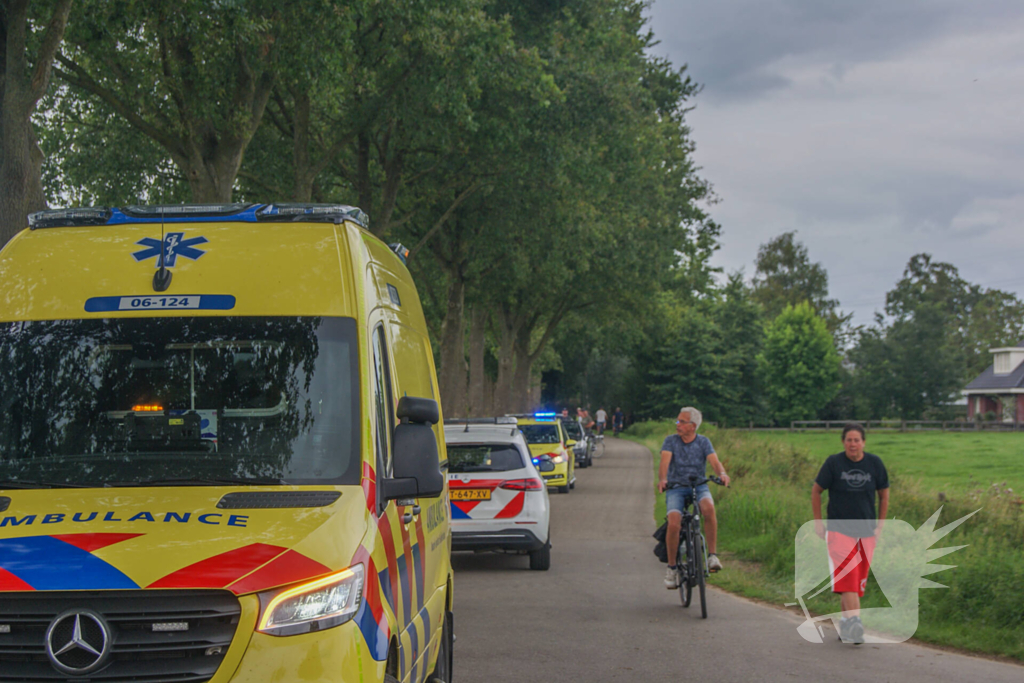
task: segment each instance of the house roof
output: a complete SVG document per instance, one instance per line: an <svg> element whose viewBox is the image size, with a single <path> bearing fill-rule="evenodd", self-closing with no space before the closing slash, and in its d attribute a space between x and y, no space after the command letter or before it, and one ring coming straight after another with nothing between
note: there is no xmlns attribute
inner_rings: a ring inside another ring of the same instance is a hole
<svg viewBox="0 0 1024 683"><path fill-rule="evenodd" d="M1003 390L1019 388L1024 388L1024 361L1008 374L995 374L993 365L991 365L965 387L965 392L972 393L993 390Z"/></svg>

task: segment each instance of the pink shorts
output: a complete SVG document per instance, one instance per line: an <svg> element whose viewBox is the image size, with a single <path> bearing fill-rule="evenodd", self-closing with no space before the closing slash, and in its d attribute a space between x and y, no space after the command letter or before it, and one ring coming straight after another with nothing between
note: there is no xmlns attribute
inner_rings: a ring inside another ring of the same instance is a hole
<svg viewBox="0 0 1024 683"><path fill-rule="evenodd" d="M833 593L855 592L863 598L876 539L872 536L860 538L851 537L829 530L826 536Z"/></svg>

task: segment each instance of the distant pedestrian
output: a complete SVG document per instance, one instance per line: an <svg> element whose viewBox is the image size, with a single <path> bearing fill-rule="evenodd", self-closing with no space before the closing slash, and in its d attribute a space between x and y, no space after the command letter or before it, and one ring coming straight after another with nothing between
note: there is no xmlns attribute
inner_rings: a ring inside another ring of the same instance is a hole
<svg viewBox="0 0 1024 683"><path fill-rule="evenodd" d="M597 431L599 435L603 433L605 426L607 418L607 413L602 407L597 410L596 414L597 426Z"/></svg>
<svg viewBox="0 0 1024 683"><path fill-rule="evenodd" d="M624 427L624 415L620 407L617 407L614 413L612 418L613 422L613 427L615 435L618 436L619 432L621 432Z"/></svg>
<svg viewBox="0 0 1024 683"><path fill-rule="evenodd" d="M581 407L577 407L577 419L582 429L587 433L593 428L594 422L588 411Z"/></svg>
<svg viewBox="0 0 1024 683"><path fill-rule="evenodd" d="M832 577L832 590L841 595L840 639L846 642L863 643L863 627L860 617L860 599L864 594L876 539L881 532L887 515L889 500L889 483L886 468L878 456L865 452L865 430L859 423L847 423L842 432L843 452L829 456L821 468L812 487L812 507L817 535L826 540ZM822 519L821 493L828 490L827 529ZM879 503L877 518L875 508L876 495Z"/></svg>

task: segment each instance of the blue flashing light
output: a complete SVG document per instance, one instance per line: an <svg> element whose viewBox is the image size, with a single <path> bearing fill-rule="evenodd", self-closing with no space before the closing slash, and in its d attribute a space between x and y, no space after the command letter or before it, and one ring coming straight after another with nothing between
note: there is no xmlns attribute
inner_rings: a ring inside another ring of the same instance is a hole
<svg viewBox="0 0 1024 683"><path fill-rule="evenodd" d="M223 222L256 222L259 205L231 204L222 205L179 205L163 206L133 206L123 209L113 208L111 217L106 225L114 225L152 223Z"/></svg>
<svg viewBox="0 0 1024 683"><path fill-rule="evenodd" d="M535 418L550 418L556 416L556 412L537 412L533 414Z"/></svg>
<svg viewBox="0 0 1024 683"><path fill-rule="evenodd" d="M144 205L132 205L121 208L105 207L47 210L29 215L29 224L32 229L71 226L78 226L146 224L169 224L199 222L324 222L339 224L345 221L352 221L365 228L369 225L367 215L357 208L343 205L317 204L265 204L226 203L222 204Z"/></svg>

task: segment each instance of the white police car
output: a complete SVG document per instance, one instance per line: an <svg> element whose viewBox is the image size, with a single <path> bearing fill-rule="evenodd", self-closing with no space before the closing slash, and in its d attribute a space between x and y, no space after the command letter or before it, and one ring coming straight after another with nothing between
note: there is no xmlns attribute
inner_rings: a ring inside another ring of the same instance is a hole
<svg viewBox="0 0 1024 683"><path fill-rule="evenodd" d="M547 487L539 472L554 469L546 455L535 461L514 417L445 419L445 430L448 458L448 480L451 511L452 550L492 550L530 555L530 569L547 570L550 566L550 543L549 530L550 510Z"/></svg>

